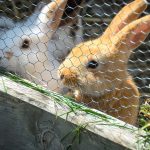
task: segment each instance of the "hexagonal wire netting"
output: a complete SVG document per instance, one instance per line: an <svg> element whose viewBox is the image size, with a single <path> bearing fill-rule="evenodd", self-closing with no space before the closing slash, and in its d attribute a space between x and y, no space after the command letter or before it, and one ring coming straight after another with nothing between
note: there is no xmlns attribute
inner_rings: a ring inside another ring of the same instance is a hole
<svg viewBox="0 0 150 150"><path fill-rule="evenodd" d="M126 69L127 58L129 54L123 51L124 47L123 45L119 52L124 53L121 58L120 53L116 54L114 50L119 47L113 47L113 36L109 39L105 37L102 41L99 37L109 25L113 17L126 5L132 1L128 0L82 0L68 1L65 11L61 20L60 21L62 8L51 11L44 9L50 1L46 0L39 4L40 0L20 1L22 0L1 0L0 3L1 16L0 25L1 29L0 36L0 58L1 56L0 65L8 70L17 74L31 81L41 85L51 90L76 97L76 100L87 105L103 111L122 120L135 125L135 119L131 120L129 118L136 118L138 103L138 95L133 83L127 74ZM150 83L150 50L149 35L146 40L140 39L141 43L136 46L133 51L128 62L128 70L132 76L137 86L140 93L140 98L142 103L149 103ZM145 1L136 0L136 4L128 8L128 11L123 11L124 17L130 16L132 14L134 16L127 21L120 17L122 21L119 26L116 19L116 26L110 29L116 34L120 31L116 31L115 27L118 26L122 28L137 18L138 14L142 16L149 14ZM127 36L130 42L120 39L119 45L120 44L128 45L128 49L131 49L129 44L137 42ZM150 31L144 30L144 25L139 29L145 33ZM138 31L135 30L127 32L132 32L133 36ZM130 87L123 82L131 82ZM69 53L73 47L75 49L70 55ZM55 26L50 20L56 21ZM50 4L50 9L54 8ZM97 38L99 38L99 40L92 41ZM147 115L145 119L150 119ZM130 10L132 9L137 11L135 12ZM126 16L125 13L131 13ZM60 3L56 6L60 7ZM91 42L83 42L88 40ZM75 46L82 42L79 46ZM124 61L124 55L126 59ZM133 109L133 112L129 111Z"/></svg>

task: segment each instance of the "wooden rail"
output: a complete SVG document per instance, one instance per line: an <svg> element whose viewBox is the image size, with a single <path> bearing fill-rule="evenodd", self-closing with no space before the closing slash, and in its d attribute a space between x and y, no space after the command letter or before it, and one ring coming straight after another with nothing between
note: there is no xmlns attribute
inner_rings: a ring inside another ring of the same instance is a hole
<svg viewBox="0 0 150 150"><path fill-rule="evenodd" d="M2 75L0 78L0 149L15 150L17 149L22 150L64 150L71 146L73 150L97 150L102 149L114 150L133 149L141 149L144 143L142 141L145 139L140 136L145 134L139 131L136 127L126 124L123 122L107 115L99 111L93 110L103 116L103 115L111 119L102 119L103 117L94 116L86 113L82 111L77 111L74 113L67 113L71 110L67 105L62 103L58 103L53 99L36 91L25 86L12 81Z"/></svg>

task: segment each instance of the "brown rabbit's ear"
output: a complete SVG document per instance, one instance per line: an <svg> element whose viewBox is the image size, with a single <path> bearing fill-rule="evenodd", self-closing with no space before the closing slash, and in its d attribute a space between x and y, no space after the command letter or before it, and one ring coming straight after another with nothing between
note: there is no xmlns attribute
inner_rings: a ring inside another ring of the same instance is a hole
<svg viewBox="0 0 150 150"><path fill-rule="evenodd" d="M105 43L106 39L109 39L117 33L122 29L128 24L137 19L140 15L146 8L147 7L147 3L146 0L136 0L131 3L130 3L121 9L120 11L115 17L112 21L111 23L106 30L101 38Z"/></svg>
<svg viewBox="0 0 150 150"><path fill-rule="evenodd" d="M116 35L112 40L112 44L114 52L122 52L118 54L120 55L123 54L127 59L130 55L131 51L132 50L138 47L146 38L150 32L150 15L148 15L146 16L141 18L131 23L125 27L119 32Z"/></svg>

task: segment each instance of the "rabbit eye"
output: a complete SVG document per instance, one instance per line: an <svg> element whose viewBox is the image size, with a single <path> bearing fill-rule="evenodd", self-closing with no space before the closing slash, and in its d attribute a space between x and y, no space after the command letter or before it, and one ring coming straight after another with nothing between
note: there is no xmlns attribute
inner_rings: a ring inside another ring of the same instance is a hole
<svg viewBox="0 0 150 150"><path fill-rule="evenodd" d="M27 49L25 48L29 48L29 45L30 43L28 39L25 39L23 42L21 47Z"/></svg>
<svg viewBox="0 0 150 150"><path fill-rule="evenodd" d="M89 61L87 65L87 68L93 69L97 68L99 64L97 64L99 63L93 60L91 61Z"/></svg>

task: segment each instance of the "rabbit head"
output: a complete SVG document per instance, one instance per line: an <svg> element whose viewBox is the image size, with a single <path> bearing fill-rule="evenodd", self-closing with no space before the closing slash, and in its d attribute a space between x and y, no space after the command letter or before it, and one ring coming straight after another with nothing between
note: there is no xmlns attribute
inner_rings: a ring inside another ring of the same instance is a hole
<svg viewBox="0 0 150 150"><path fill-rule="evenodd" d="M129 77L127 70L127 63L130 55L133 49L137 48L146 38L150 31L150 14L144 17L139 19L138 18L142 12L146 9L147 5L144 0L136 0L124 7L115 17L109 26L103 34L97 39L85 42L80 44L73 48L71 52L65 60L60 66L58 72L59 76L61 80L64 85L83 94L87 95L96 96L100 96L111 91L116 88L125 80Z"/></svg>
<svg viewBox="0 0 150 150"><path fill-rule="evenodd" d="M9 70L17 73L30 79L32 76L35 77L35 81L44 81L48 83L49 84L54 84L52 83L56 82L53 87L54 88L56 88L55 85L58 85L56 79L56 69L58 68L59 64L57 60L50 54L49 53L47 46L48 48L48 43L50 39L51 39L54 32L58 28L67 0L56 0L52 2L51 2L42 9L40 13L35 12L35 13L24 22L19 23L17 24L12 28L3 32L1 35L0 40L0 55L1 59L0 62L0 66L1 66ZM50 85L50 89L52 89L52 86Z"/></svg>

